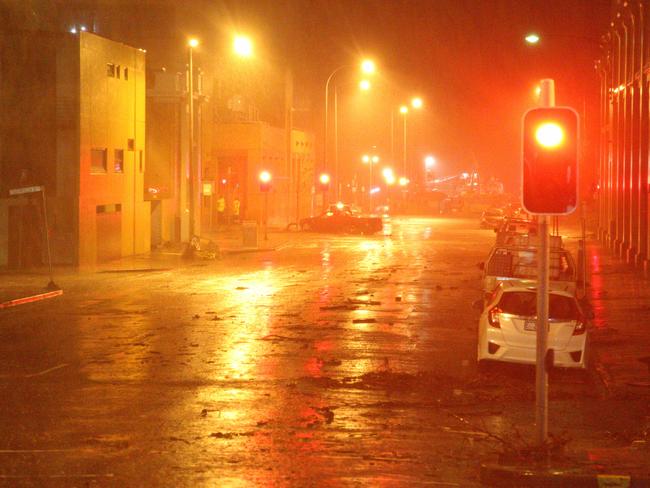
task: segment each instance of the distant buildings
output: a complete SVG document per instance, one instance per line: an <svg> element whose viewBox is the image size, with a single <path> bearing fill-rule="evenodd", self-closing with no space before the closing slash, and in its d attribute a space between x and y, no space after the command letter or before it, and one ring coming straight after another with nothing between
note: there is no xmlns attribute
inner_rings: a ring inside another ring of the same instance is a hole
<svg viewBox="0 0 650 488"><path fill-rule="evenodd" d="M31 184L45 185L54 262L83 266L144 252L165 242L188 242L190 238L190 209L194 206L195 234L204 235L216 229L216 202L220 195L225 197L228 214L236 197L241 203L240 220L261 220L258 174L262 167L274 174L268 210L270 225L283 227L310 212L314 179L315 149L313 135L293 127L293 88L289 78L264 79L265 114L277 124L284 120L284 127L274 127L260 117L253 88L259 85L252 68L242 76L224 75L207 47L195 60L193 75L194 134L192 145L195 174L190 176L189 100L186 39L177 39L172 33L189 18L175 2L150 3L147 7L84 2L37 11L18 5L9 18L14 30L0 33L0 267L22 267L36 264L44 255L42 222L33 222L41 210L33 196L8 197L9 189ZM152 47L151 53L107 38L146 48ZM190 197L190 178L195 189L193 206ZM131 15L137 22L124 21Z"/></svg>

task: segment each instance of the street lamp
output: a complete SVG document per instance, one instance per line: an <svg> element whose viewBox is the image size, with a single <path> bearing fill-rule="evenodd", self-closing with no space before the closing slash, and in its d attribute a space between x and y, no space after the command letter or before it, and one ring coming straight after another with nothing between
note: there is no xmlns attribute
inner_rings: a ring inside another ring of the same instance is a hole
<svg viewBox="0 0 650 488"><path fill-rule="evenodd" d="M188 184L189 202L189 245L188 249L194 249L194 240L196 229L195 221L196 207L200 205L200 199L197 194L197 190L201 187L200 182L200 175L195 166L194 157L194 109L193 66L193 51L199 44L199 40L191 37L188 41L188 113L189 119L188 127L189 145L188 152L189 180Z"/></svg>
<svg viewBox="0 0 650 488"><path fill-rule="evenodd" d="M233 51L239 56L246 58L252 57L253 53L253 45L252 41L249 37L242 35L234 35L233 44Z"/></svg>
<svg viewBox="0 0 650 488"><path fill-rule="evenodd" d="M371 86L371 84L369 80L364 79L359 82L359 87L362 91L366 91L370 90Z"/></svg>
<svg viewBox="0 0 650 488"><path fill-rule="evenodd" d="M391 168L385 167L382 171L382 176L384 177L386 184L390 186L396 183L396 178L394 172Z"/></svg>
<svg viewBox="0 0 650 488"><path fill-rule="evenodd" d="M409 112L409 107L406 105L401 105L399 108L399 112L403 117L403 171L405 175L408 175L407 166L407 116ZM415 109L420 109L423 107L423 103L422 98L416 97L411 100L411 106Z"/></svg>
<svg viewBox="0 0 650 488"><path fill-rule="evenodd" d="M527 44L532 45L538 44L540 40L540 39L539 35L533 32L531 32L525 36L525 40Z"/></svg>
<svg viewBox="0 0 650 488"><path fill-rule="evenodd" d="M351 66L348 63L333 70L328 77L325 86L324 124L323 162L323 166L325 169L329 169L328 155L328 123L329 101L329 87L332 80L337 73ZM368 75L374 74L376 71L376 66L373 60L367 59L363 59L360 65L361 72ZM336 166L334 169L334 182L336 187L337 199L339 196L339 186L338 161L336 161ZM370 88L369 82L367 82L367 88L360 87L366 90Z"/></svg>
<svg viewBox="0 0 650 488"><path fill-rule="evenodd" d="M433 156L429 155L424 158L425 169L430 170L435 166L436 160Z"/></svg>

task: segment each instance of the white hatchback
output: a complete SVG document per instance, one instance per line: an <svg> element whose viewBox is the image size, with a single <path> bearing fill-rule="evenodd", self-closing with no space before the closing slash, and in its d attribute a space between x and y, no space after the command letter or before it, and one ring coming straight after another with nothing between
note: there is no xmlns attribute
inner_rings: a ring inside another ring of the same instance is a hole
<svg viewBox="0 0 650 488"><path fill-rule="evenodd" d="M488 300L479 320L478 335L478 361L492 360L508 362L532 364L536 363L536 288L514 283L500 283ZM548 348L554 350L554 365L562 367L586 368L586 360L587 326L585 317L577 300L570 292L552 290L549 295L549 325Z"/></svg>

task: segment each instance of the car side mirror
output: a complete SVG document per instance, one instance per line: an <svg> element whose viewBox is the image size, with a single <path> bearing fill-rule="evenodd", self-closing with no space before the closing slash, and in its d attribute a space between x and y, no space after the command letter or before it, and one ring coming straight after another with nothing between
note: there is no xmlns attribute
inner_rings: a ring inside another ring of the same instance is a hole
<svg viewBox="0 0 650 488"><path fill-rule="evenodd" d="M474 309L481 310L483 309L483 301L479 299L479 300L474 301L472 305Z"/></svg>
<svg viewBox="0 0 650 488"><path fill-rule="evenodd" d="M477 263L477 267L481 270L484 270L485 268L485 263L483 262L479 262L481 263Z"/></svg>

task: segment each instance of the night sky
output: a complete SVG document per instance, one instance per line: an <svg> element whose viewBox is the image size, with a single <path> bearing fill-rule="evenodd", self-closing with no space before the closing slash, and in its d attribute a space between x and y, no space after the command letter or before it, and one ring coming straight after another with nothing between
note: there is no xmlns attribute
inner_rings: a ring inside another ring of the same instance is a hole
<svg viewBox="0 0 650 488"><path fill-rule="evenodd" d="M294 74L296 126L314 131L320 144L317 161L321 162L325 79L336 68L345 64L356 65L363 55L376 59L379 70L370 93L360 94L356 88L358 78L353 66L334 79L339 88L339 135L340 163L350 177L360 169L360 155L374 148L386 162L390 159L390 112L416 94L425 100L425 110L408 115L409 158L420 160L426 153L437 156L440 176L478 168L484 176L502 177L510 190L516 191L519 177L520 121L525 110L535 105L534 88L537 79L549 76L557 81L557 105L570 105L587 118L584 182L594 178L588 168L595 163L599 80L593 64L599 56L598 40L608 27L610 0L193 0L183 1L157 0L69 0L34 2L3 0L18 12L9 21L15 25L17 20L31 26L64 29L73 22L93 23L97 34L147 49L148 65L182 68L187 37L194 34L203 40L195 61L258 99L261 118L277 125L282 123L283 72L289 66ZM243 32L254 38L257 58L247 66L236 64L228 53L232 32ZM534 47L524 45L523 36L532 30L540 34L542 42ZM399 125L393 137L399 153L402 133Z"/></svg>
<svg viewBox="0 0 650 488"><path fill-rule="evenodd" d="M534 104L534 88L536 80L547 77L556 79L558 105L569 105L586 114L588 146L584 161L594 161L599 80L593 66L599 55L598 40L609 23L610 2L606 0L547 0L543 1L453 0L320 0L218 2L213 23L225 22L237 29L249 32L277 58L286 52L295 74L297 105L310 108L309 116L296 118L317 131L322 131L324 84L329 73L341 64L354 63L362 56L371 56L378 61L381 79L375 82L373 92L360 96L355 87L353 70L337 78L341 85L339 97L341 164L354 169L360 155L373 146L387 158L390 154L390 110L417 93L425 99L425 111L408 116L409 157L417 159L430 152L438 158L440 175L478 167L485 176L495 175L505 180L511 190L515 190L518 183L521 115ZM525 45L522 38L530 30L540 34L542 42L534 47ZM206 8L213 8L215 2L206 2ZM583 171L585 178L590 178L589 171ZM396 139L403 134L396 129Z"/></svg>

